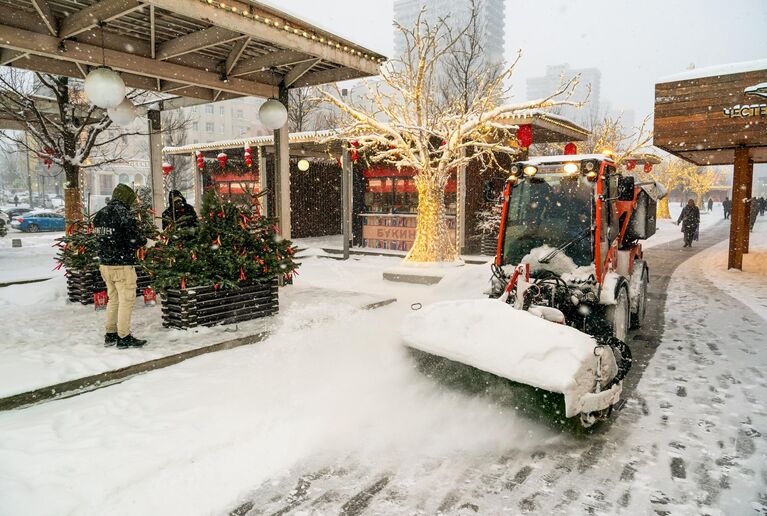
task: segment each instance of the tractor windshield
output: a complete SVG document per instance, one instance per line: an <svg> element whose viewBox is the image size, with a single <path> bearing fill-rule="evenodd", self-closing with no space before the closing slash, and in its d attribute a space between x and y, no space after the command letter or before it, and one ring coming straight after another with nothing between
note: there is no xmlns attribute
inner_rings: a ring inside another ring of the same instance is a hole
<svg viewBox="0 0 767 516"><path fill-rule="evenodd" d="M570 176L560 173L542 173L532 177L524 177L512 188L507 213L505 232L503 236L503 264L516 264L532 250L543 245L556 248L574 241L562 252L571 258L578 266L593 264L593 244L591 231L594 208L594 185L580 174Z"/></svg>

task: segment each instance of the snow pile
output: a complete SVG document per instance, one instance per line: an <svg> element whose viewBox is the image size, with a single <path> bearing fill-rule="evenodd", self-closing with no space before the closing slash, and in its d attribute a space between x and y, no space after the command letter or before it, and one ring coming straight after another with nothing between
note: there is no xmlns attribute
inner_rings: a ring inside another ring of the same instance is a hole
<svg viewBox="0 0 767 516"><path fill-rule="evenodd" d="M593 390L596 364L594 350L597 345L593 338L571 327L550 322L497 300L479 299L435 303L409 315L401 326L401 335L407 346L471 366L514 381L565 395L567 417L576 415L582 405L581 397Z"/></svg>
<svg viewBox="0 0 767 516"><path fill-rule="evenodd" d="M519 261L530 265L531 272L548 271L555 273L560 276L566 281L581 282L588 280L589 276L595 274L595 269L593 265L585 266L577 266L573 260L566 253L566 251L559 251L550 258L547 263L540 262L557 249L544 244L533 249Z"/></svg>

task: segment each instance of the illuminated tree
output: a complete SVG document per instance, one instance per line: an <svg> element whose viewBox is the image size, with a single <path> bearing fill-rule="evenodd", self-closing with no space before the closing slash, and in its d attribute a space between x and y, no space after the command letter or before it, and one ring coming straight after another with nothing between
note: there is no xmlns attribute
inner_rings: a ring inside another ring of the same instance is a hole
<svg viewBox="0 0 767 516"><path fill-rule="evenodd" d="M697 167L683 160L676 158L670 158L663 161L663 163L655 167L651 174L654 179L665 186L669 193L678 188L687 186L689 183L689 178L697 174ZM657 215L657 219L671 219L668 195L658 202Z"/></svg>
<svg viewBox="0 0 767 516"><path fill-rule="evenodd" d="M687 189L695 194L697 199L697 205L702 208L704 201L704 196L710 191L712 187L719 183L720 175L719 170L714 170L702 168L698 168L687 177Z"/></svg>
<svg viewBox="0 0 767 516"><path fill-rule="evenodd" d="M433 24L425 21L423 9L412 28L395 26L404 35L405 47L402 58L390 62L382 72L383 81L367 84L368 92L357 105L345 100L338 91L321 91L324 98L338 109L343 117L337 137L351 142L357 152L371 162L391 165L397 168L409 168L415 171L414 181L418 194L418 205L416 239L405 260L411 262L443 262L457 260L458 254L449 238L444 197L445 188L452 173L473 159L480 160L483 165L502 170L506 168L495 158L499 154L518 154L520 150L515 127L496 123L497 119L524 114L535 108L548 108L563 104L580 105L568 99L577 83L576 78L561 83L559 88L547 97L517 104L508 103L510 83L514 66L519 58L493 78L475 77L474 84L482 85L471 92L470 98L455 97L439 103L441 65L442 58L450 52L472 24L456 34L449 29L444 18Z"/></svg>
<svg viewBox="0 0 767 516"><path fill-rule="evenodd" d="M592 125L590 133L586 141L582 142L580 146L583 153L597 153L610 152L617 166L619 166L630 157L641 155L642 151L648 148L652 139L652 132L648 126L650 119L649 115L643 119L642 123L637 127L627 128L622 124L622 114L615 117L606 116Z"/></svg>

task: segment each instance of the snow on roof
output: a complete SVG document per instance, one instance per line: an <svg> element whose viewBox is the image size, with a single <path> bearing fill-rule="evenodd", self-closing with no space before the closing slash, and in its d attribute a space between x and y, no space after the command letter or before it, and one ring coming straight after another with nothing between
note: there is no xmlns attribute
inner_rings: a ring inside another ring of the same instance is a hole
<svg viewBox="0 0 767 516"><path fill-rule="evenodd" d="M338 32L337 28L331 29L322 22L307 16L305 12L292 11L284 6L288 3L283 0L257 0L257 3L279 15L284 18L291 18L294 23L300 22L301 25L309 25L318 30L332 36L334 40L341 40L341 42L364 50L370 53L378 54L381 57L385 57L385 53L379 49L372 48L371 46L358 44L354 40L343 35Z"/></svg>
<svg viewBox="0 0 767 516"><path fill-rule="evenodd" d="M274 141L273 135L259 136L217 141L206 143L198 143L175 147L169 146L163 148L163 152L169 154L187 154L198 151L232 149L233 148L242 148L247 145L256 147L261 146L273 145ZM322 140L338 134L337 130L321 130L319 131L307 131L290 133L288 139L290 143L318 142Z"/></svg>
<svg viewBox="0 0 767 516"><path fill-rule="evenodd" d="M533 108L506 114L499 117L500 120L505 120L541 118L581 133L585 135L589 134L589 131L585 128L577 124L573 121L561 115L551 113L543 109L537 108Z"/></svg>
<svg viewBox="0 0 767 516"><path fill-rule="evenodd" d="M733 63L694 69L663 77L657 80L656 83L662 83L689 80L707 77L726 75L748 72L752 71L767 70L767 59L760 59L756 60Z"/></svg>
<svg viewBox="0 0 767 516"><path fill-rule="evenodd" d="M533 157L523 162L534 165L543 165L577 161L588 160L608 160L613 161L611 157L601 154L576 154L572 155L561 155L547 156Z"/></svg>

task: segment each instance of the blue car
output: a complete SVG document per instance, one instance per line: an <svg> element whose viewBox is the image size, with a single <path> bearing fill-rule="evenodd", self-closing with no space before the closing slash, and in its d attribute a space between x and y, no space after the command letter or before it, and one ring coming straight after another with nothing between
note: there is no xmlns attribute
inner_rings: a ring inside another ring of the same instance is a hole
<svg viewBox="0 0 767 516"><path fill-rule="evenodd" d="M20 215L12 219L11 223L11 227L26 232L51 231L65 231L65 220L64 216L51 212L38 212L34 211Z"/></svg>

